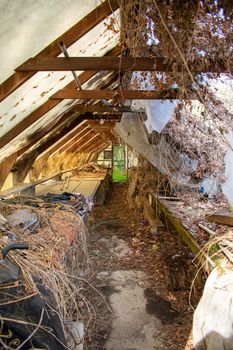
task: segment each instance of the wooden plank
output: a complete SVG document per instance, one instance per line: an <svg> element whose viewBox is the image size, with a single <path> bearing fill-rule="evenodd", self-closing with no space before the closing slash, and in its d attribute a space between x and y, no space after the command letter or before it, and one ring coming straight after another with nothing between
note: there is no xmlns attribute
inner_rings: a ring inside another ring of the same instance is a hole
<svg viewBox="0 0 233 350"><path fill-rule="evenodd" d="M187 245L193 253L193 254L198 256L198 259L208 271L209 265L212 269L215 265L211 258L206 255L203 251L200 246L196 241L188 230L183 224L181 220L177 218L174 214L170 212L168 202L169 204L169 201L163 200L159 200L159 199L155 197L157 200L158 205L160 209L164 214L165 216L176 230L180 236L184 243L188 244Z"/></svg>
<svg viewBox="0 0 233 350"><path fill-rule="evenodd" d="M104 141L103 139L104 138L97 140L96 141L96 142L89 145L85 150L87 153L90 153L94 151L95 150L97 151L99 147L103 146L103 144L107 144L108 139L106 137Z"/></svg>
<svg viewBox="0 0 233 350"><path fill-rule="evenodd" d="M86 71L90 70L105 71L157 71L163 72L182 71L186 69L184 65L176 65L175 61L167 63L167 58L149 57L125 57L71 57L67 58L61 57L36 57L31 58L26 62L16 68L16 72L41 71ZM190 71L195 72L228 72L227 68L221 60L210 62L206 67L200 66L198 61L192 63L189 67Z"/></svg>
<svg viewBox="0 0 233 350"><path fill-rule="evenodd" d="M224 212L220 213L210 214L205 215L205 218L210 222L226 225L231 226L233 226L233 213L231 212Z"/></svg>
<svg viewBox="0 0 233 350"><path fill-rule="evenodd" d="M26 117L11 129L3 135L0 139L0 148L4 147L9 142L16 137L25 130L32 124L39 120L42 117L53 108L62 101L58 99L51 99L47 101L42 105ZM80 83L83 84L95 75L93 74L95 73L85 72L79 76L80 80ZM76 87L76 83L72 81L72 82L67 85L68 88L74 88ZM66 117L67 118L71 115L70 111ZM62 117L63 122L64 121L64 117Z"/></svg>
<svg viewBox="0 0 233 350"><path fill-rule="evenodd" d="M107 0L104 2L82 19L76 24L53 42L40 52L36 57L37 59L41 57L47 56L51 56L53 57L58 56L61 52L60 48L59 43L63 41L67 48L73 44L82 37L102 21L115 10L119 8L119 4L117 0ZM31 72L16 72L4 82L0 86L0 102L8 96L29 79L37 72L33 71L35 72L29 71Z"/></svg>
<svg viewBox="0 0 233 350"><path fill-rule="evenodd" d="M25 130L32 124L37 121L58 104L62 101L58 99L49 100L26 117L0 138L0 149ZM98 71L93 71L91 72L84 72L79 75L79 79L81 84L83 84L92 78ZM120 52L120 47L117 46L113 49L109 51L106 55L118 55ZM73 81L66 85L64 89L74 89L77 87L75 81ZM72 110L68 112L62 118L63 121L70 116L74 112ZM35 142L39 141L37 138Z"/></svg>
<svg viewBox="0 0 233 350"><path fill-rule="evenodd" d="M122 91L114 90L74 90L68 89L66 90L61 90L54 94L52 98L61 99L112 99L116 100L125 99L148 99L146 100L155 99L177 99L177 92L168 91L160 92L156 91L134 90L120 90Z"/></svg>

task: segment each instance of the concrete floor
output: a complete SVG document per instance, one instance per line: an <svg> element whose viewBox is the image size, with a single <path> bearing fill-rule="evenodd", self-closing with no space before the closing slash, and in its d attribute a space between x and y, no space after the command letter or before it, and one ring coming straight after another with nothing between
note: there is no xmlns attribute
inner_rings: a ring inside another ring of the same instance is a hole
<svg viewBox="0 0 233 350"><path fill-rule="evenodd" d="M148 226L144 225L142 212L129 208L126 199L126 193L127 187L121 184L112 184L104 205L94 207L90 223L90 248L91 258L96 268L97 278L95 285L105 297L111 311L107 309L106 304L100 304L96 325L87 348L89 350L189 350L193 348L191 333L192 323L192 315L189 302L189 289L174 290L171 278L178 278L180 274L180 267L187 268L191 272L189 260L171 268L170 264L174 264L171 258L179 253L176 238L167 231L155 237L153 237ZM153 246L155 241L160 249L154 253ZM187 278L186 282L188 287L190 282Z"/></svg>
<svg viewBox="0 0 233 350"><path fill-rule="evenodd" d="M147 286L147 277L145 273L141 271L129 270L118 270L113 272L103 271L98 274L98 278L108 299L112 312L112 319L111 332L105 345L104 349L109 350L156 350L164 349L163 345L157 336L161 332L162 324L159 318L152 312L148 306L148 299L145 293ZM116 236L107 239L102 237L101 243L107 246L111 254L123 258L131 252L126 242Z"/></svg>
<svg viewBox="0 0 233 350"><path fill-rule="evenodd" d="M144 293L145 285L143 281L146 280L146 276L142 271L116 271L111 274L110 279L110 285L113 289L113 293L110 297L110 304L113 311L113 320L111 333L106 345L106 350L147 350L160 349L161 342L156 341L156 335L161 328L161 321L154 315L152 315L147 312L147 300Z"/></svg>

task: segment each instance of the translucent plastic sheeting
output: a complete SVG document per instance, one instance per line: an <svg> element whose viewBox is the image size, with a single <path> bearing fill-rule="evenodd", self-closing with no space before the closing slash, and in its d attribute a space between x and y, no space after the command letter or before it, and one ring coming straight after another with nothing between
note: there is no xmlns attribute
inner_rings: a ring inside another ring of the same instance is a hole
<svg viewBox="0 0 233 350"><path fill-rule="evenodd" d="M232 178L233 170L233 133L231 133L228 137L228 141L230 144L232 148L229 147L229 149L226 154L224 159L225 163L225 174L226 180L222 186L222 190L227 199L229 203L232 207L233 209L233 176Z"/></svg>
<svg viewBox="0 0 233 350"><path fill-rule="evenodd" d="M136 110L141 109L146 113L147 119L145 122L145 125L147 129L150 134L154 131L161 132L167 124L171 118L177 105L178 101L179 100L133 100L132 104L132 108Z"/></svg>
<svg viewBox="0 0 233 350"><path fill-rule="evenodd" d="M29 58L34 56L84 17L98 6L102 2L99 0L50 0L38 0L34 1L30 0L20 0L14 1L4 0L0 0L0 26L1 48L1 61L0 82L4 81L13 73L15 68L21 64Z"/></svg>
<svg viewBox="0 0 233 350"><path fill-rule="evenodd" d="M233 350L233 335L232 326L233 310L232 306L233 280L233 272L231 268L228 268L226 262L220 262L217 266L210 274L206 282L202 297L201 298L195 311L193 321L193 337L195 349L224 350L224 349Z"/></svg>
<svg viewBox="0 0 233 350"><path fill-rule="evenodd" d="M144 125L138 113L123 113L121 122L117 123L115 129L116 133L130 146L138 153L144 157L162 173L168 175L170 180L175 185L191 185L191 178L189 175L195 168L198 163L194 161L176 151L168 144L163 137L156 145L149 142Z"/></svg>

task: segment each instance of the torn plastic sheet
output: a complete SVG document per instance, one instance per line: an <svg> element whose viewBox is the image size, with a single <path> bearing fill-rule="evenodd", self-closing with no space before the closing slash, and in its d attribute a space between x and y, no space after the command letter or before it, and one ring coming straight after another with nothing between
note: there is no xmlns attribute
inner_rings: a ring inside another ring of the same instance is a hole
<svg viewBox="0 0 233 350"><path fill-rule="evenodd" d="M225 165L225 174L226 180L223 184L222 187L222 191L225 196L227 199L231 207L233 208L233 179L232 175L233 171L233 150L232 152L233 146L233 133L232 133L227 136L228 141L230 145L228 150L226 154L224 159ZM230 147L231 145L231 149Z"/></svg>
<svg viewBox="0 0 233 350"><path fill-rule="evenodd" d="M121 121L115 125L115 130L122 139L138 153L144 157L162 173L168 175L172 183L178 185L185 185L198 186L191 183L191 178L188 174L192 172L198 164L196 162L188 161L179 153L175 151L171 147L163 137L157 145L150 143L147 136L146 131L139 114L135 113L123 113Z"/></svg>
<svg viewBox="0 0 233 350"><path fill-rule="evenodd" d="M171 118L178 103L178 100L133 100L132 105L132 109L138 110L139 109L143 109L147 115L147 119L144 123L150 135L153 131L161 132L167 124Z"/></svg>

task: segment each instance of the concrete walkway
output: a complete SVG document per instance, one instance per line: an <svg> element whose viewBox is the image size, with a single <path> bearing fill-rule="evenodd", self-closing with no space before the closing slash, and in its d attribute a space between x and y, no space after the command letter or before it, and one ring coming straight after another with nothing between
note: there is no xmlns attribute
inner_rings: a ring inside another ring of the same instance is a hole
<svg viewBox="0 0 233 350"><path fill-rule="evenodd" d="M156 341L156 335L161 328L161 321L154 315L152 315L147 312L147 300L144 293L146 276L142 271L116 271L111 274L110 279L110 285L114 291L110 297L110 304L113 311L113 317L112 330L106 346L107 350L144 350L162 349L160 341Z"/></svg>

